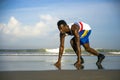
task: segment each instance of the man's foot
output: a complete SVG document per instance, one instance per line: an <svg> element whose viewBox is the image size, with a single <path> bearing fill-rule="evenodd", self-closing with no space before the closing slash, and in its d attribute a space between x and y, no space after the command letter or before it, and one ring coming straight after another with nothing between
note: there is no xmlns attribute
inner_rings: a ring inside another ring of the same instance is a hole
<svg viewBox="0 0 120 80"><path fill-rule="evenodd" d="M99 66L105 57L103 54L99 54L98 57L98 61L96 62L97 66L98 64Z"/></svg>
<svg viewBox="0 0 120 80"><path fill-rule="evenodd" d="M84 60L81 55L80 60L81 58L81 64L85 63L84 62Z"/></svg>

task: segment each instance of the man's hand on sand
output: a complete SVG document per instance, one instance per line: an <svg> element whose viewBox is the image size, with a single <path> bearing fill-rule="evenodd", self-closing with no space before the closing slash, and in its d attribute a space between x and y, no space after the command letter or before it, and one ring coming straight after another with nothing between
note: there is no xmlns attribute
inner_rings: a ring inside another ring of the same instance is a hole
<svg viewBox="0 0 120 80"><path fill-rule="evenodd" d="M77 61L74 65L75 66L77 70L84 69L84 66L81 64L82 63Z"/></svg>
<svg viewBox="0 0 120 80"><path fill-rule="evenodd" d="M61 70L61 62L57 61L54 65L60 70Z"/></svg>

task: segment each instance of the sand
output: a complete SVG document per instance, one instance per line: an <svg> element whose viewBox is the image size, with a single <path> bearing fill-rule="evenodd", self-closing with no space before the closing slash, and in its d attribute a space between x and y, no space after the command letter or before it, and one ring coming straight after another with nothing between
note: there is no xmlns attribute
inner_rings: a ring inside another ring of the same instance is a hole
<svg viewBox="0 0 120 80"><path fill-rule="evenodd" d="M1 70L0 75L0 80L120 80L120 70L51 70L47 71L4 71L2 72Z"/></svg>

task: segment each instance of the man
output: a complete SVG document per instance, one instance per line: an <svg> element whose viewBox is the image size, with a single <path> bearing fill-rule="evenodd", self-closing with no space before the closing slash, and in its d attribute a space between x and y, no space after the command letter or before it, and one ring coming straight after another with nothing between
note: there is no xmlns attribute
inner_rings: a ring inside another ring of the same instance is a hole
<svg viewBox="0 0 120 80"><path fill-rule="evenodd" d="M59 53L58 60L55 64L55 66L60 66L61 64L61 60L64 49L64 43L65 37L66 35L70 35L74 36L70 41L70 43L73 49L77 56L77 60L74 65L77 66L81 66L82 63L84 63L84 61L81 55L81 49L80 45L82 45L85 49L86 51L98 57L98 59L96 63L97 65L101 64L102 60L106 57L102 54L99 54L97 51L90 47L89 42L89 36L91 32L91 27L87 24L83 22L77 22L73 24L70 26L68 26L66 22L64 20L60 20L59 22L58 20L57 26L58 24L58 28L60 32L60 40Z"/></svg>

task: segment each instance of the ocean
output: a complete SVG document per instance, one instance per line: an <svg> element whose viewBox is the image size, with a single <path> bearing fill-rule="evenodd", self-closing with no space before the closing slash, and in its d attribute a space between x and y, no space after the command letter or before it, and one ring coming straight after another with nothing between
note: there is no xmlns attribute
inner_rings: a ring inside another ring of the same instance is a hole
<svg viewBox="0 0 120 80"><path fill-rule="evenodd" d="M57 60L58 56L58 53L46 52L37 52L31 51L33 52L28 52L24 51L24 52L19 51L15 52L11 51L12 52L2 51L4 52L0 52L0 71L37 71L54 70L58 70L58 68L54 66L54 64ZM120 55L108 55L104 53L106 57L102 63L102 65L98 66L96 64L97 58L96 56L86 55L82 55L84 59L83 70L95 70L99 69L112 70L120 70ZM76 61L76 55L72 53L73 54L69 53L65 53L65 56L64 54L62 58L61 69L64 70L76 70L76 67L73 65ZM82 54L87 54L85 53L84 53Z"/></svg>

